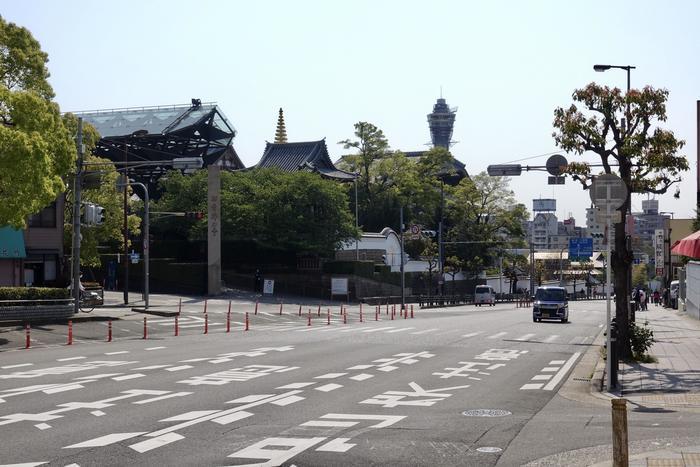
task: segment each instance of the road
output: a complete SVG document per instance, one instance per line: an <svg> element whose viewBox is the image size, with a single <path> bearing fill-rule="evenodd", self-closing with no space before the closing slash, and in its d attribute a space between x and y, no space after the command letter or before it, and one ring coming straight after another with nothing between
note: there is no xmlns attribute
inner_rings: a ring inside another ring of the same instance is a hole
<svg viewBox="0 0 700 467"><path fill-rule="evenodd" d="M280 316L278 305L261 306L257 316L249 306L233 306L230 331L226 332L227 301L211 300L205 317L201 309L189 309L179 318L179 335L174 337L174 317L148 317L148 338L144 341L142 315L113 322L113 342L105 342L106 322L81 323L74 327L75 343L65 346L66 326L54 325L32 330L32 348L24 350L22 329L3 333L7 341L0 356L0 464L47 465L358 465L474 465L519 465L565 451L610 443L608 408L570 400L555 395L600 331L605 316L603 302L571 302L570 323L533 323L529 309L514 308L512 304L416 311L414 318L391 317L383 306L380 316L366 306L360 323L358 306L348 307L346 319L337 306L329 309L304 306L300 318L297 305L287 305ZM681 427L669 414L668 421L654 427L656 437L675 435ZM249 311L249 331L245 331L245 311ZM606 455L593 451L591 459Z"/></svg>

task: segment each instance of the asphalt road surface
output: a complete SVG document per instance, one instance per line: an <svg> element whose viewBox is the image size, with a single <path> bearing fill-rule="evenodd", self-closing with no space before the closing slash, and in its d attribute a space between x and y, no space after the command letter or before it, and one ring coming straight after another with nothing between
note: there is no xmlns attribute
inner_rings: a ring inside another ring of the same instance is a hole
<svg viewBox="0 0 700 467"><path fill-rule="evenodd" d="M531 311L503 303L493 307L463 307L415 312L415 318L391 317L384 306L376 321L374 308L365 306L361 323L358 306L349 307L345 318L338 307L329 310L308 307L288 306L280 316L278 305L262 307L256 316L249 308L249 331L245 331L245 310L234 307L227 333L227 302L210 300L207 316L200 310L184 311L179 320L179 335L174 337L174 317L148 317L148 339L143 339L143 315L113 322L113 342L105 342L107 322L80 323L74 327L74 345L66 345L66 326L54 325L32 330L32 347L25 351L23 328L6 330L0 360L0 465L205 465L390 466L519 465L565 451L610 443L608 409L556 397L559 387L602 329L605 317L603 302L570 302L570 323L532 322ZM687 426L657 415L654 436L676 435Z"/></svg>

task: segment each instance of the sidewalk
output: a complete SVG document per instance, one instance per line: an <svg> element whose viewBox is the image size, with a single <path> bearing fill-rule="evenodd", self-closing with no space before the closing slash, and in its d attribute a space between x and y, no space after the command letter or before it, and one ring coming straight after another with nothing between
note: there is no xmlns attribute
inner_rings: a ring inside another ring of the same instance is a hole
<svg viewBox="0 0 700 467"><path fill-rule="evenodd" d="M655 412L666 410L700 412L700 322L687 316L683 311L651 305L648 311L636 312L637 325L643 325L646 321L653 331L655 342L649 352L657 361L653 363L620 363L619 381L620 389L612 393L599 392L596 396L609 399L619 396L628 400L628 410ZM630 466L700 466L700 446L675 446L667 445L661 450L642 452L635 448L636 454L630 453ZM594 464L595 467L612 466L612 461ZM629 429L631 440L635 428L630 424ZM643 443L641 450L652 447Z"/></svg>

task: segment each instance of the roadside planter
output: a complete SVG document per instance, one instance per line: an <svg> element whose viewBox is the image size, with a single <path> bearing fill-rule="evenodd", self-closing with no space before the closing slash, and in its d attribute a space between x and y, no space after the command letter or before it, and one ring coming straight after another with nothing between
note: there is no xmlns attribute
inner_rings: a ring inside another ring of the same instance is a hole
<svg viewBox="0 0 700 467"><path fill-rule="evenodd" d="M69 289L52 288L0 287L0 321L25 321L69 319L75 312Z"/></svg>

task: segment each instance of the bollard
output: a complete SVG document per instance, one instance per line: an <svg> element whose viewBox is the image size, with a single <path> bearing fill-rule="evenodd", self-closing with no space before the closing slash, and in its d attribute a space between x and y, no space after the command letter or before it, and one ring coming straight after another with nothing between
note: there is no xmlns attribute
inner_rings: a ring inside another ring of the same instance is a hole
<svg viewBox="0 0 700 467"><path fill-rule="evenodd" d="M284 304L280 303L279 314L281 317L283 310L283 305Z"/></svg>
<svg viewBox="0 0 700 467"><path fill-rule="evenodd" d="M230 299L228 306L228 311L229 315L231 311L231 307L232 305L231 301Z"/></svg>
<svg viewBox="0 0 700 467"><path fill-rule="evenodd" d="M174 336L178 336L179 334L179 315L177 315L176 314L175 319Z"/></svg>
<svg viewBox="0 0 700 467"><path fill-rule="evenodd" d="M327 313L327 325L330 325L330 308L328 308Z"/></svg>
<svg viewBox="0 0 700 467"><path fill-rule="evenodd" d="M204 311L203 311L205 315L207 312L207 305L208 301L209 300L205 299L204 306Z"/></svg>
<svg viewBox="0 0 700 467"><path fill-rule="evenodd" d="M311 311L309 311L308 316L307 326L311 326Z"/></svg>
<svg viewBox="0 0 700 467"><path fill-rule="evenodd" d="M408 309L405 307L403 310L404 319L407 319L408 315Z"/></svg>
<svg viewBox="0 0 700 467"><path fill-rule="evenodd" d="M256 301L255 306L254 314L257 315L258 309L258 301Z"/></svg>
<svg viewBox="0 0 700 467"><path fill-rule="evenodd" d="M389 313L389 303L387 300L386 307L386 315L390 314Z"/></svg>
<svg viewBox="0 0 700 467"><path fill-rule="evenodd" d="M111 318L108 322L108 335L107 342L112 342L112 323Z"/></svg>
<svg viewBox="0 0 700 467"><path fill-rule="evenodd" d="M379 309L379 308L378 306L375 310L375 321L378 321Z"/></svg>
<svg viewBox="0 0 700 467"><path fill-rule="evenodd" d="M320 316L321 309L321 305L319 303L318 308L318 316Z"/></svg>
<svg viewBox="0 0 700 467"><path fill-rule="evenodd" d="M620 398L611 400L612 406L612 424L613 458L613 467L626 467L629 465L628 452L628 437L627 422L626 399Z"/></svg>
<svg viewBox="0 0 700 467"><path fill-rule="evenodd" d="M347 313L344 313L343 316L343 323L346 324L347 324Z"/></svg>
<svg viewBox="0 0 700 467"><path fill-rule="evenodd" d="M360 323L364 322L363 321L363 315L361 306L360 305L359 318Z"/></svg>
<svg viewBox="0 0 700 467"><path fill-rule="evenodd" d="M205 314L204 329L204 334L208 334L208 316L209 315Z"/></svg>
<svg viewBox="0 0 700 467"><path fill-rule="evenodd" d="M148 334L147 331L147 317L144 317L143 320L144 325L143 326L143 339L147 339Z"/></svg>
<svg viewBox="0 0 700 467"><path fill-rule="evenodd" d="M181 311L182 300L180 297L178 307L178 315L179 315Z"/></svg>
<svg viewBox="0 0 700 467"><path fill-rule="evenodd" d="M298 316L300 316L302 315L302 306L301 304L299 305Z"/></svg>
<svg viewBox="0 0 700 467"><path fill-rule="evenodd" d="M230 310L230 308L228 312L227 311L226 326L226 333L230 333L231 312Z"/></svg>
<svg viewBox="0 0 700 467"><path fill-rule="evenodd" d="M73 337L72 320L69 320L68 323L68 338L67 345L72 345L73 341Z"/></svg>
<svg viewBox="0 0 700 467"><path fill-rule="evenodd" d="M414 311L413 304L410 305L411 318L413 319L414 317Z"/></svg>
<svg viewBox="0 0 700 467"><path fill-rule="evenodd" d="M25 332L26 338L25 349L29 349L30 347L30 327L29 323L25 323Z"/></svg>
<svg viewBox="0 0 700 467"><path fill-rule="evenodd" d="M392 310L391 316L391 320L394 320L394 314Z"/></svg>
<svg viewBox="0 0 700 467"><path fill-rule="evenodd" d="M247 331L249 330L249 316L248 312L246 312L245 319L245 326L244 330Z"/></svg>

